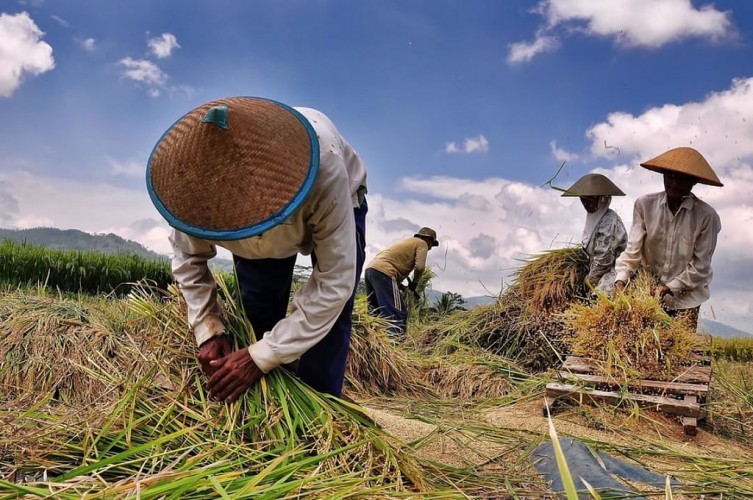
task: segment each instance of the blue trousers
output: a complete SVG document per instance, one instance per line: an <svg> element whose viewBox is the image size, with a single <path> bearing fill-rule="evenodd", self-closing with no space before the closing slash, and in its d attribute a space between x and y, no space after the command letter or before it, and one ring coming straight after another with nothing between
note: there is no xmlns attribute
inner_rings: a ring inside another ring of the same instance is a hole
<svg viewBox="0 0 753 500"><path fill-rule="evenodd" d="M375 269L367 268L365 272L365 284L369 313L388 319L392 324L388 330L389 336L404 341L408 314L405 301L396 279L389 276Z"/></svg>
<svg viewBox="0 0 753 500"><path fill-rule="evenodd" d="M368 208L365 198L359 208L354 209L356 228L356 278L351 296L328 334L301 357L297 369L298 376L314 389L340 397L344 380L352 326L352 314L355 294L365 259L365 219ZM242 300L246 314L256 334L260 335L270 330L286 316L289 301L296 256L283 259L246 259L234 255L236 272ZM312 256L312 264L316 266L316 257L315 252Z"/></svg>

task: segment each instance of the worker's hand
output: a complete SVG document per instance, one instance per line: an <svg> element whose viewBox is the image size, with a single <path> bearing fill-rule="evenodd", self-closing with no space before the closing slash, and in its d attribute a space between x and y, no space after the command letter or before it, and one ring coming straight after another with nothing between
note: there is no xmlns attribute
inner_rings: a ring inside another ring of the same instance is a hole
<svg viewBox="0 0 753 500"><path fill-rule="evenodd" d="M621 280L619 280L614 283L614 295L616 296L624 292L624 290L626 286L625 282Z"/></svg>
<svg viewBox="0 0 753 500"><path fill-rule="evenodd" d="M201 344L197 357L199 363L203 372L207 377L211 377L215 370L210 363L215 360L221 359L232 352L232 348L229 336L226 333L213 337Z"/></svg>
<svg viewBox="0 0 753 500"><path fill-rule="evenodd" d="M659 297L661 301L664 305L668 305L668 302L672 301L674 297L673 293L669 287L663 284L659 289L658 294L659 292Z"/></svg>
<svg viewBox="0 0 753 500"><path fill-rule="evenodd" d="M241 348L225 357L210 363L215 371L208 383L209 398L215 401L223 401L231 403L237 400L264 375L255 363L247 348Z"/></svg>

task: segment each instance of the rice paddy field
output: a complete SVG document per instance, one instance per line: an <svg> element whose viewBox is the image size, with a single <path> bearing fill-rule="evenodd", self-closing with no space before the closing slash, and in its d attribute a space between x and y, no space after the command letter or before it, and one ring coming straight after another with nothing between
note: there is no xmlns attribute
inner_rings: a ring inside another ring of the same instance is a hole
<svg viewBox="0 0 753 500"><path fill-rule="evenodd" d="M542 411L544 389L568 352L587 353L627 379L647 371L670 378L687 356L687 329L656 308L650 282L638 280L623 298L594 297L582 286L583 260L579 248L552 251L522 263L516 280L490 305L439 315L414 310L405 344L388 340L385 321L367 315L364 297L358 297L345 390L342 400L315 392L283 368L270 373L238 402L228 406L207 401L181 296L175 288L142 281L124 294L73 293L25 279L22 286L7 278L0 294L0 498L625 498L583 489L577 494L567 488L572 478L565 460L558 463L565 490L557 493L536 469L534 452L539 445L574 437L594 454L605 453L669 479L662 487L625 482L642 498L753 498L753 341L715 339L708 351L714 374L706 406L707 415L696 436L686 436L677 420L664 414L631 406L570 404L548 418ZM232 283L218 277L227 324L240 346L253 340L253 331L233 299Z"/></svg>

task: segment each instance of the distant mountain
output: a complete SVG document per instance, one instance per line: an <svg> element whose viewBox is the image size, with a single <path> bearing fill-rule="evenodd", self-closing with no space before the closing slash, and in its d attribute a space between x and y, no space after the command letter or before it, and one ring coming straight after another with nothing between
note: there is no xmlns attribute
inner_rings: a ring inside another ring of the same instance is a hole
<svg viewBox="0 0 753 500"><path fill-rule="evenodd" d="M751 336L751 333L741 330L717 321L701 318L699 321L698 331L710 334L716 336L726 338L732 338L739 337L746 338Z"/></svg>
<svg viewBox="0 0 753 500"><path fill-rule="evenodd" d="M32 245L50 248L83 251L95 251L107 254L122 254L137 255L144 258L154 260L166 260L167 256L151 251L139 243L126 239L114 234L92 234L73 229L63 230L55 228L44 228L43 227L19 230L7 229L0 229L0 240L10 240L20 243L25 242Z"/></svg>

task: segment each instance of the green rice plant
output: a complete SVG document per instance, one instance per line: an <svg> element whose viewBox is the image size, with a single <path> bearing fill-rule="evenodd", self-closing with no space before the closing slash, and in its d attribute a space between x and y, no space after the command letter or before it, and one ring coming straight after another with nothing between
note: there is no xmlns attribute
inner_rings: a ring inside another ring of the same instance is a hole
<svg viewBox="0 0 753 500"><path fill-rule="evenodd" d="M732 361L749 362L753 361L753 338L746 338L742 337L730 338L712 337L711 353L714 358L719 359L724 359Z"/></svg>
<svg viewBox="0 0 753 500"><path fill-rule="evenodd" d="M95 252L86 252L50 249L5 240L0 243L0 282L10 287L42 285L65 292L96 294L101 293L114 293L120 296L128 295L133 283L145 280L151 281L160 288L166 288L172 281L172 275L168 261L151 261L135 255L111 255Z"/></svg>

